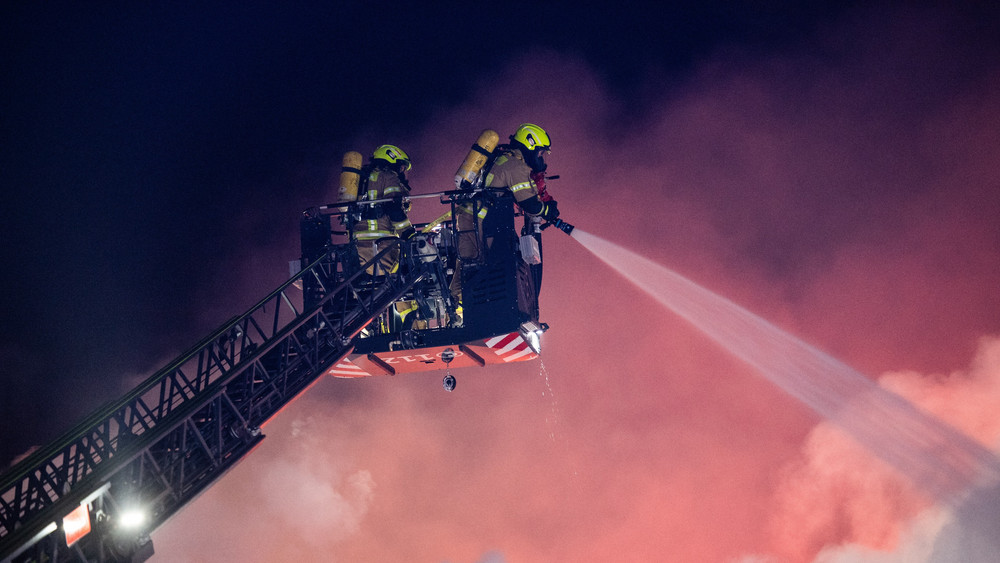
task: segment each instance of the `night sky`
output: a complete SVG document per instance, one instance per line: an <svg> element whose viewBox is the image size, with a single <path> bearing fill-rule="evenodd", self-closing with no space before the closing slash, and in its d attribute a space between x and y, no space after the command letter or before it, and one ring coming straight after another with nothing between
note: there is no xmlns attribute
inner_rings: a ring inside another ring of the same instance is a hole
<svg viewBox="0 0 1000 563"><path fill-rule="evenodd" d="M116 398L285 280L298 251L298 219L303 208L332 201L342 153L396 143L412 156L414 193L447 189L471 142L488 126L505 138L521 122L538 123L553 136L550 188L566 220L675 269L821 347L995 449L1000 438L1000 132L1000 8L909 3L680 3L648 13L631 5L590 11L559 2L428 8L312 3L23 4L0 8L3 221L0 365L0 466L67 429L97 407ZM547 232L541 319L550 324L540 363L458 373L459 388L447 395L437 374L353 381L326 379L265 428L268 440L226 478L152 535L159 560L517 562L522 561L977 561L959 545L964 513L935 512L926 499L802 407L628 284L569 237ZM413 220L431 220L438 209L415 206Z"/></svg>

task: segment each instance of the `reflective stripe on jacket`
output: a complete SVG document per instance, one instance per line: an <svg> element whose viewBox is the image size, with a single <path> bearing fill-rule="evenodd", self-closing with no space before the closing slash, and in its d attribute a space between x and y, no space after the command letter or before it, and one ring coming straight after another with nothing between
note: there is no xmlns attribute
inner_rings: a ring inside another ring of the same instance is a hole
<svg viewBox="0 0 1000 563"><path fill-rule="evenodd" d="M520 152L515 149L505 149L496 159L486 176L485 185L491 188L508 188L514 196L516 202L520 203L530 198L538 196L537 186L531 178L531 168L524 160ZM457 208L467 214L472 214L472 204L465 204ZM478 213L479 219L485 219L488 210L484 207Z"/></svg>
<svg viewBox="0 0 1000 563"><path fill-rule="evenodd" d="M359 240L371 240L386 237L390 237L410 226L410 222L401 206L395 202L388 202L374 206L375 216L365 218L354 225L355 236ZM394 170L376 167L371 169L367 182L366 199L370 201L389 198L399 195L406 196L409 192L408 187ZM396 216L400 220L392 221L390 215Z"/></svg>

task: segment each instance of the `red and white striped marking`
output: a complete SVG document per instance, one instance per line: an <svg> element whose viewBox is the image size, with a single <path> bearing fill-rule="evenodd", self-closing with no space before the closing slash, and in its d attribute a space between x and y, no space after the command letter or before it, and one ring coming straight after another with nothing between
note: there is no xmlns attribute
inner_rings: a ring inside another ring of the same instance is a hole
<svg viewBox="0 0 1000 563"><path fill-rule="evenodd" d="M485 344L497 354L505 362L524 360L530 360L536 358L537 356L520 334L515 332L509 334L499 336L486 340Z"/></svg>
<svg viewBox="0 0 1000 563"><path fill-rule="evenodd" d="M333 367L329 369L327 373L335 377L349 378L366 377L372 375L359 367L355 365L346 358L341 360Z"/></svg>

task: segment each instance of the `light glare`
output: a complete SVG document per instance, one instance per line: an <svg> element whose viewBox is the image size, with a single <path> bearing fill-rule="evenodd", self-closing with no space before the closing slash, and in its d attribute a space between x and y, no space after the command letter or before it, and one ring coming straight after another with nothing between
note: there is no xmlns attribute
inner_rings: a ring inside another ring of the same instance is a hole
<svg viewBox="0 0 1000 563"><path fill-rule="evenodd" d="M145 524L146 520L146 513L139 509L127 509L122 512L119 518L119 523L121 527L134 529L138 528Z"/></svg>

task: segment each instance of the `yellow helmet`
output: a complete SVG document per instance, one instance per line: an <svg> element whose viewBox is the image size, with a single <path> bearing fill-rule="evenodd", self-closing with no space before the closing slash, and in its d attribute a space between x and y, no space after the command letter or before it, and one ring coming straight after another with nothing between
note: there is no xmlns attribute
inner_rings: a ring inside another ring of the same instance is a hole
<svg viewBox="0 0 1000 563"><path fill-rule="evenodd" d="M411 162L407 154L397 146L388 144L378 147L373 154L373 159L380 159L392 164L399 164L402 170L409 170L411 167Z"/></svg>
<svg viewBox="0 0 1000 563"><path fill-rule="evenodd" d="M515 133L511 136L511 140L519 143L529 150L534 150L538 149L545 150L549 150L551 146L550 138L546 131L537 125L526 123L519 126Z"/></svg>

